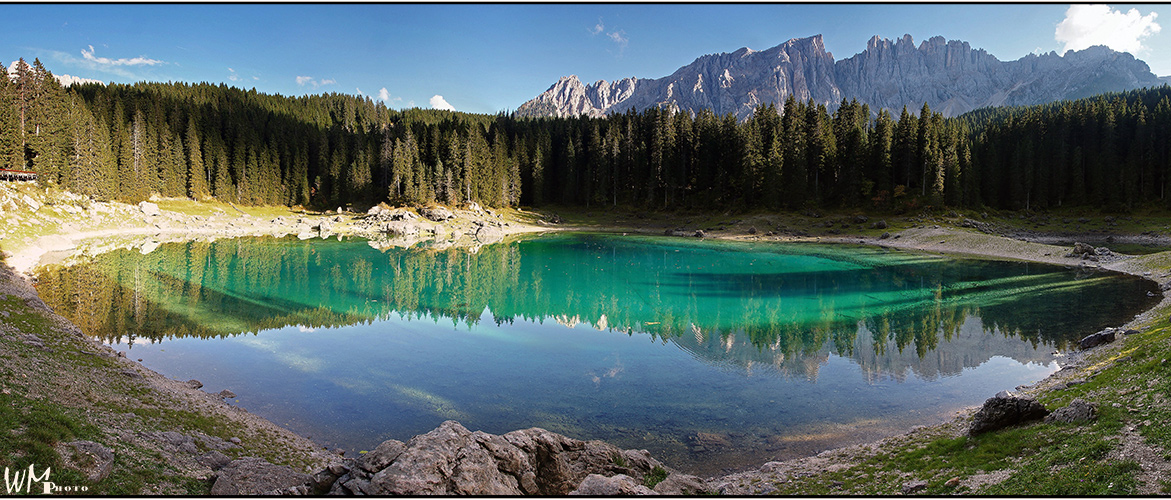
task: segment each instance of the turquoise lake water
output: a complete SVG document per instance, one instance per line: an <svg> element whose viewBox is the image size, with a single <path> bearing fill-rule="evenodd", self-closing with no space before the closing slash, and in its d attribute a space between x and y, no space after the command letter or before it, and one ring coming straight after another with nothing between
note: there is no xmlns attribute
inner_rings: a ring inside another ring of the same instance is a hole
<svg viewBox="0 0 1171 500"><path fill-rule="evenodd" d="M712 474L894 434L916 425L938 423L1002 390L1037 381L1060 368L1062 355L1079 338L1106 326L1117 326L1156 302L1145 294L1156 285L1138 278L1025 263L958 259L856 246L696 241L692 239L591 234L558 234L481 247L475 252L435 247L378 250L362 239L301 241L296 239L252 238L164 245L144 255L135 249L107 253L87 264L42 270L38 291L53 308L91 334L168 377L201 380L209 392L232 389L238 405L352 456L389 438L404 440L454 418L473 430L497 433L537 426L582 439L603 439L625 448L647 449L670 466L698 474Z"/></svg>

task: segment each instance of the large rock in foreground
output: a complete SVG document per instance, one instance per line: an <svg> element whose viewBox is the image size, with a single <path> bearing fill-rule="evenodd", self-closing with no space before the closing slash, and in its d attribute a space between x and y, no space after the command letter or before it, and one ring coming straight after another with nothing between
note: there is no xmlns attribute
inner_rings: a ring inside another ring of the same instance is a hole
<svg viewBox="0 0 1171 500"><path fill-rule="evenodd" d="M449 495L456 494L500 496L505 495L565 495L576 490L589 475L597 475L607 478L624 475L641 486L646 475L658 466L670 472L644 450L623 450L602 441L581 441L538 428L520 430L501 435L470 431L456 421L447 421L431 432L414 437L406 443L389 439L371 452L353 462L333 483L330 494L400 495Z"/></svg>
<svg viewBox="0 0 1171 500"><path fill-rule="evenodd" d="M973 436L1011 426L1044 418L1050 413L1043 405L1032 398L1014 396L1005 392L987 400L983 406L975 415L969 429L969 435Z"/></svg>

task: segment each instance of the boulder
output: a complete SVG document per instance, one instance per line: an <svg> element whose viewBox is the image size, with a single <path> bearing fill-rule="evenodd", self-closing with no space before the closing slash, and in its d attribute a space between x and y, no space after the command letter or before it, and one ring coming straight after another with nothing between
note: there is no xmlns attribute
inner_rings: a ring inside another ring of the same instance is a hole
<svg viewBox="0 0 1171 500"><path fill-rule="evenodd" d="M389 440L355 462L355 466L335 481L329 492L339 494L393 495L433 494L516 495L565 495L575 490L590 473L605 476L625 474L640 484L643 477L654 468L663 466L643 450L623 450L602 441L581 441L538 428L514 431L502 436L470 431L454 421L447 421L431 432L414 437L406 443Z"/></svg>
<svg viewBox="0 0 1171 500"><path fill-rule="evenodd" d="M905 483L901 486L901 491L903 495L909 495L917 493L925 489L928 485L927 481L918 480L920 481L913 481Z"/></svg>
<svg viewBox="0 0 1171 500"><path fill-rule="evenodd" d="M435 222L440 222L456 217L451 211L444 207L428 207L420 209L420 214L424 217Z"/></svg>
<svg viewBox="0 0 1171 500"><path fill-rule="evenodd" d="M1058 409L1049 415L1045 417L1044 422L1078 423L1091 421L1097 418L1097 405L1086 401L1080 398L1072 400L1069 405Z"/></svg>
<svg viewBox="0 0 1171 500"><path fill-rule="evenodd" d="M42 206L42 204L31 197L27 195L22 195L21 201L28 206L34 212L38 211Z"/></svg>
<svg viewBox="0 0 1171 500"><path fill-rule="evenodd" d="M145 201L138 203L139 210L144 214L150 216L156 216L161 214L160 210L157 204Z"/></svg>
<svg viewBox="0 0 1171 500"><path fill-rule="evenodd" d="M489 225L482 226L476 231L475 236L477 240L483 243L491 243L499 241L503 238L503 232L497 227Z"/></svg>
<svg viewBox="0 0 1171 500"><path fill-rule="evenodd" d="M416 224L406 220L394 220L396 221L387 222L383 227L383 232L390 235L397 236L412 236L419 233L419 228Z"/></svg>
<svg viewBox="0 0 1171 500"><path fill-rule="evenodd" d="M244 457L232 461L222 468L209 493L216 496L236 496L273 495L304 491L308 493L314 486L314 479L306 474L297 472L286 466L274 465L257 457Z"/></svg>
<svg viewBox="0 0 1171 500"><path fill-rule="evenodd" d="M392 210L384 212L380 217L385 217L393 221L407 221L417 219L418 215L404 208L397 208Z"/></svg>
<svg viewBox="0 0 1171 500"><path fill-rule="evenodd" d="M653 491L661 495L680 496L685 496L708 495L715 494L716 490L705 481L698 477L690 475L678 473L668 475L668 477L654 486Z"/></svg>
<svg viewBox="0 0 1171 500"><path fill-rule="evenodd" d="M213 450L206 453L198 458L199 463L206 466L214 471L222 469L232 461L231 458L216 450Z"/></svg>
<svg viewBox="0 0 1171 500"><path fill-rule="evenodd" d="M391 439L383 442L372 451L366 454L358 460L357 466L367 471L372 473L380 471L391 463L406 449L406 445L400 441Z"/></svg>
<svg viewBox="0 0 1171 500"><path fill-rule="evenodd" d="M887 222L884 220L881 220L874 222L871 227L875 229L886 229L889 227Z"/></svg>
<svg viewBox="0 0 1171 500"><path fill-rule="evenodd" d="M412 438L404 450L387 466L372 476L364 491L370 495L444 495L461 494L498 496L523 494L515 477L507 476L496 467L496 461L486 449L480 447L470 431L454 421L447 421L431 432Z"/></svg>
<svg viewBox="0 0 1171 500"><path fill-rule="evenodd" d="M620 496L643 495L658 495L658 493L637 482L632 478L623 474L607 477L597 474L590 474L581 483L576 490L572 491L568 495L581 496Z"/></svg>
<svg viewBox="0 0 1171 500"><path fill-rule="evenodd" d="M973 436L1026 422L1043 419L1049 412L1043 405L1032 398L1015 396L1009 393L1002 393L985 401L982 407L974 416L969 428L968 435Z"/></svg>
<svg viewBox="0 0 1171 500"><path fill-rule="evenodd" d="M96 483L108 477L112 470L115 457L113 452L101 444L90 441L74 441L65 444L63 448L59 450L63 463L68 467L75 469L86 475L88 481Z"/></svg>
<svg viewBox="0 0 1171 500"><path fill-rule="evenodd" d="M1096 346L1116 341L1116 330L1109 328L1104 330L1087 336L1078 341L1079 348L1083 350L1090 349Z"/></svg>
<svg viewBox="0 0 1171 500"><path fill-rule="evenodd" d="M1076 241L1070 253L1065 256L1068 257L1075 257L1085 259L1091 256L1097 256L1097 251L1090 245Z"/></svg>

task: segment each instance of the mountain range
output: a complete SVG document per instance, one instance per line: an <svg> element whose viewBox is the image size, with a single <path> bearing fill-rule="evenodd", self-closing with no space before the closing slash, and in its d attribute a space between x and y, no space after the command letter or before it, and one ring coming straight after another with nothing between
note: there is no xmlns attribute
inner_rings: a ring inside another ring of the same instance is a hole
<svg viewBox="0 0 1171 500"><path fill-rule="evenodd" d="M545 92L518 107L517 116L598 116L656 107L695 113L706 108L718 115L733 114L740 119L749 118L760 104L782 104L790 96L836 109L842 99L856 99L874 109L885 108L898 113L904 105L916 112L924 103L948 117L983 107L1037 104L1164 84L1168 80L1155 77L1146 63L1128 54L1100 46L1064 53L1031 54L1013 61L1001 61L982 49L972 49L968 43L936 36L916 45L910 34L894 40L872 36L863 52L839 61L826 51L821 35L794 39L761 52L746 48L731 52L703 56L665 77L655 79L625 78L611 82L601 80L586 86L575 76L562 77Z"/></svg>

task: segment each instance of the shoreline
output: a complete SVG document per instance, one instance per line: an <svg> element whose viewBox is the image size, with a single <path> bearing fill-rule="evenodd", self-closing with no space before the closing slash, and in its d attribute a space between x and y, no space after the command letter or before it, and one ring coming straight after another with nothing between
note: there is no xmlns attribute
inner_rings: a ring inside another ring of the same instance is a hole
<svg viewBox="0 0 1171 500"><path fill-rule="evenodd" d="M61 263L80 256L89 256L114 249L175 241L190 241L202 238L230 238L249 236L304 234L305 223L284 224L273 221L263 221L243 227L231 222L218 222L192 227L188 221L164 213L159 215L183 223L180 228L172 225L99 229L63 234L48 234L35 239L35 243L17 249L6 261L29 281L32 272L49 256ZM888 238L841 235L827 237L797 236L762 237L727 231L714 231L705 237L715 239L784 243L809 241L873 245L888 248L962 256L1031 261L1076 267L1087 263L1075 257L1065 257L1068 248L984 234L962 229L937 226L905 229ZM890 442L899 442L919 433L954 433L974 411L972 406L951 421L915 428L869 444L837 447L812 456L762 464L759 469L749 469L707 479L712 483L729 487L729 492L738 492L732 485L763 474L801 474L824 469L828 465ZM614 226L603 228L564 224L551 226L526 223L513 219L485 238L496 241L516 234L567 231L611 231L655 235L654 230ZM1162 255L1152 254L1156 257L1134 256L1104 264L1094 264L1089 267L1134 275L1156 282L1167 275L1157 274L1155 263ZM490 243L477 238L474 229L484 227L484 217L474 220L459 210L453 210L459 219L453 225L460 229L430 233L436 235L456 235L446 240L456 245L473 246ZM1021 390L1026 394L1036 394L1066 382L1086 364L1089 352L1079 352L1069 360L1067 367ZM313 218L334 221L338 225L324 231L319 228L315 237L346 235L369 238L374 232L352 229L367 216L349 215L338 221L327 214ZM1156 313L1171 308L1171 299L1165 295L1157 305L1141 313L1120 327L1138 326L1152 320ZM124 358L140 372L151 372L152 378L180 384ZM413 244L430 238L400 238L395 246ZM235 222L248 216L229 218ZM483 216L468 210L474 216Z"/></svg>

